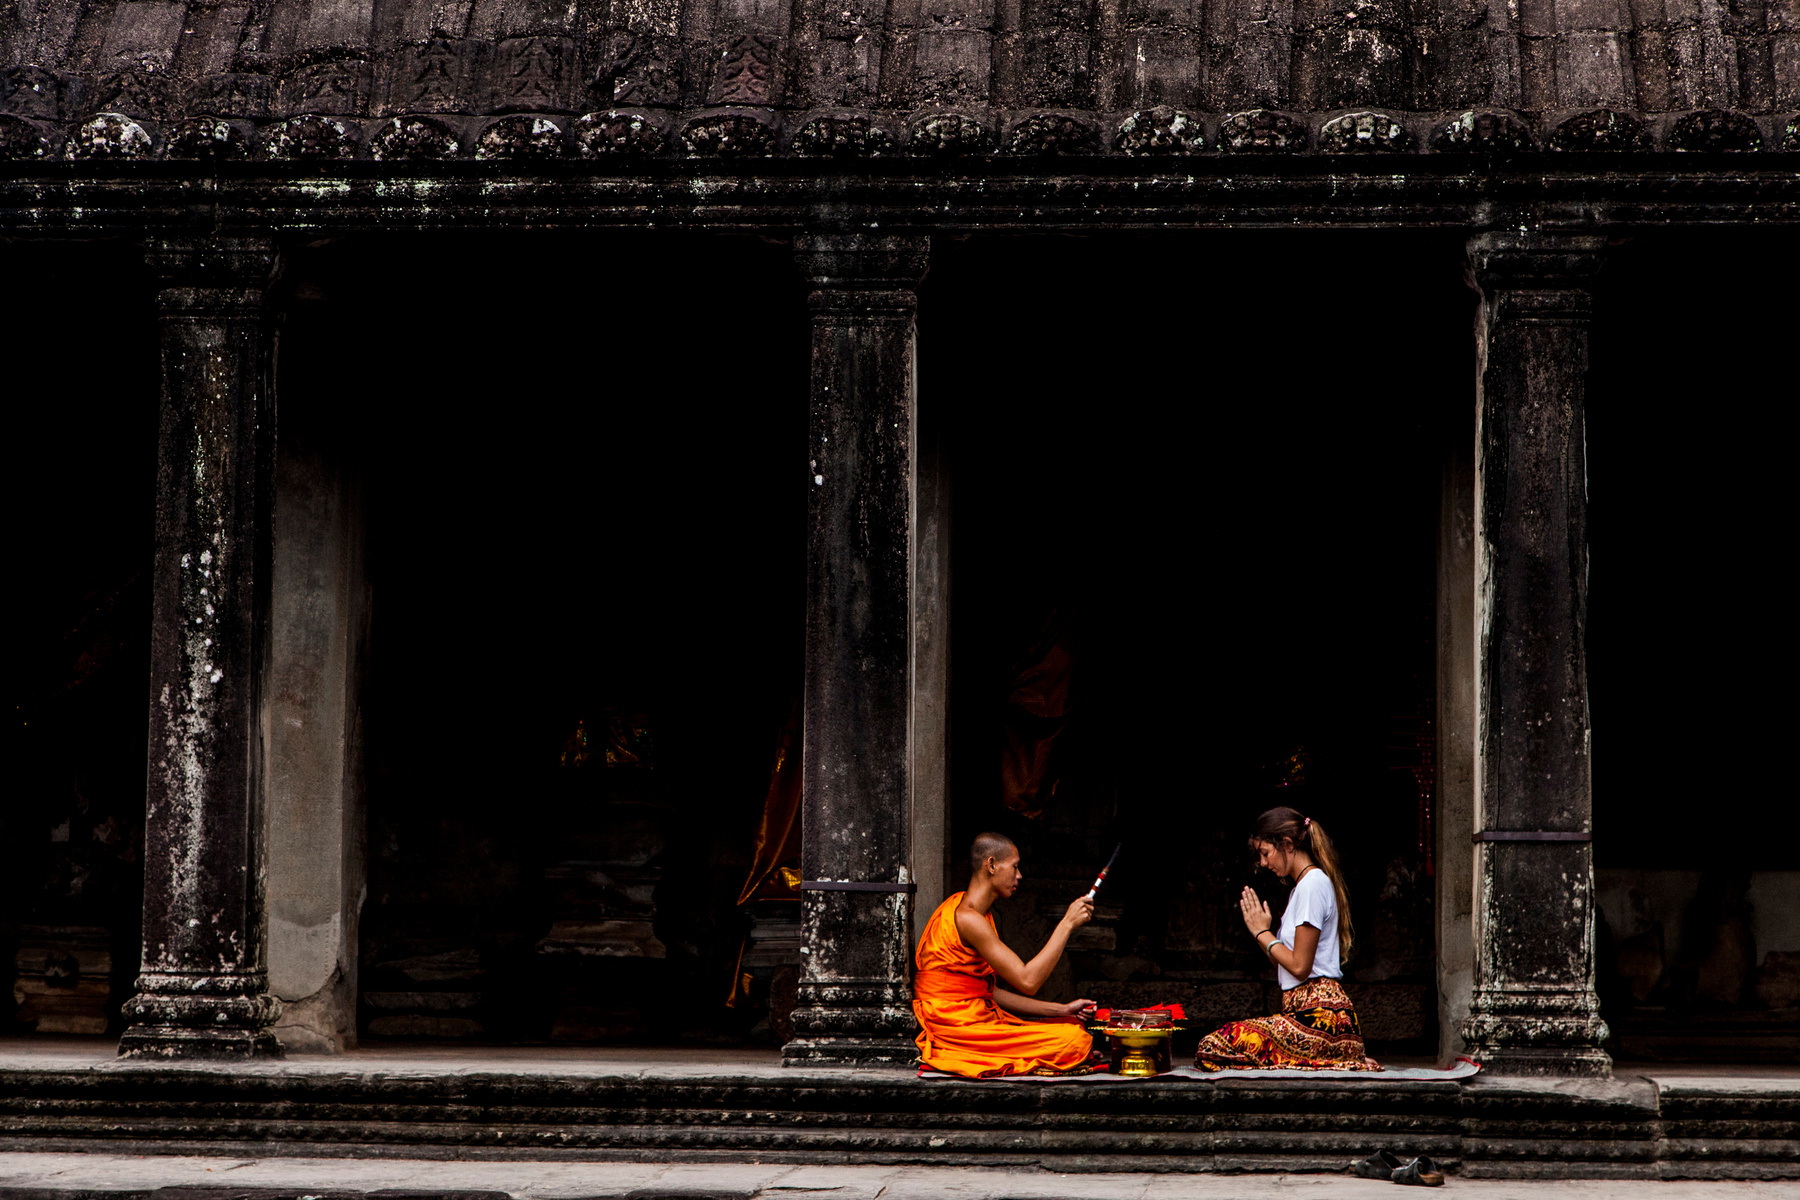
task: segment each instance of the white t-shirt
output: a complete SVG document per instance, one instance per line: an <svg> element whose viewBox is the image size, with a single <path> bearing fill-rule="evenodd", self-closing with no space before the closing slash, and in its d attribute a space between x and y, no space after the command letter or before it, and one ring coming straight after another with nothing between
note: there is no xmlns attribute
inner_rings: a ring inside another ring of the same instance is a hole
<svg viewBox="0 0 1800 1200"><path fill-rule="evenodd" d="M1301 877L1290 896L1278 930L1280 942L1291 950L1294 946L1294 934L1300 925L1309 925L1321 931L1309 978L1342 979L1338 934L1338 912L1334 889L1324 870L1316 867ZM1277 963L1279 983L1283 990L1293 989L1303 982Z"/></svg>

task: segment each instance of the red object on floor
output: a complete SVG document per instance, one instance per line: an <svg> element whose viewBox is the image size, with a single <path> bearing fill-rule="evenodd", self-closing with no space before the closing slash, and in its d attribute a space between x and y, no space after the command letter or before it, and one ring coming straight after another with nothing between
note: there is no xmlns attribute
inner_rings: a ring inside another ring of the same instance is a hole
<svg viewBox="0 0 1800 1200"><path fill-rule="evenodd" d="M1115 1011L1120 1012L1167 1012L1172 1021L1181 1021L1187 1019L1183 1008L1180 1004L1150 1006L1142 1009L1128 1009L1096 1008L1094 1015L1096 1020L1103 1022L1109 1021Z"/></svg>

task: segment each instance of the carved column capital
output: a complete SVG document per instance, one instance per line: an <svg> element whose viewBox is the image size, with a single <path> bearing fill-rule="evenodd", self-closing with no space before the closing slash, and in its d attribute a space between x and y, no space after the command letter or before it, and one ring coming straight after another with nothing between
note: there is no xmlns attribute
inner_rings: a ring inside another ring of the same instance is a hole
<svg viewBox="0 0 1800 1200"><path fill-rule="evenodd" d="M1537 286L1532 281L1551 286L1586 286L1597 271L1609 240L1604 234L1501 230L1474 235L1467 241L1467 252L1480 280L1491 280L1499 286Z"/></svg>
<svg viewBox="0 0 1800 1200"><path fill-rule="evenodd" d="M1504 321L1586 323L1591 317L1591 287L1603 264L1607 239L1601 235L1492 232L1472 237L1466 245L1471 273L1492 315Z"/></svg>
<svg viewBox="0 0 1800 1200"><path fill-rule="evenodd" d="M809 304L818 320L847 317L911 320L916 309L916 288L926 273L930 248L927 236L829 233L801 235L795 242L796 260L811 285Z"/></svg>
<svg viewBox="0 0 1800 1200"><path fill-rule="evenodd" d="M199 237L157 237L145 243L145 261L158 280L157 311L162 318L261 320L266 311L267 292L278 271L279 257L275 241L264 237Z"/></svg>

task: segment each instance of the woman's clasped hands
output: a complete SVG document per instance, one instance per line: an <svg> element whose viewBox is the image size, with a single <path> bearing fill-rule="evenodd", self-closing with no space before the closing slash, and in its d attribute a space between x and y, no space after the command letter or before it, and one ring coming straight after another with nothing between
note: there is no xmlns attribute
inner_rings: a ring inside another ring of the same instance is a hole
<svg viewBox="0 0 1800 1200"><path fill-rule="evenodd" d="M1267 903L1263 901L1253 888L1245 885L1240 896L1240 906L1241 914L1249 931L1255 936L1273 927L1270 909Z"/></svg>

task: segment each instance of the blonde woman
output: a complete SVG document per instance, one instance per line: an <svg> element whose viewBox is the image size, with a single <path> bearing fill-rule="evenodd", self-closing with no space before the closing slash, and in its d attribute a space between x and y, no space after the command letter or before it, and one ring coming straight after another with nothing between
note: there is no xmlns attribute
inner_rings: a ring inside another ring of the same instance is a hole
<svg viewBox="0 0 1800 1200"><path fill-rule="evenodd" d="M1247 886L1240 896L1240 914L1264 954L1275 964L1283 992L1282 1012L1273 1016L1232 1022L1201 1039L1195 1065L1206 1070L1273 1068L1308 1070L1381 1070L1378 1064L1366 1056L1357 1015L1342 986L1342 962L1353 942L1349 900L1335 847L1318 823L1291 808L1278 807L1260 815L1249 840L1263 867L1292 882L1293 890L1278 928L1273 925L1269 907Z"/></svg>

